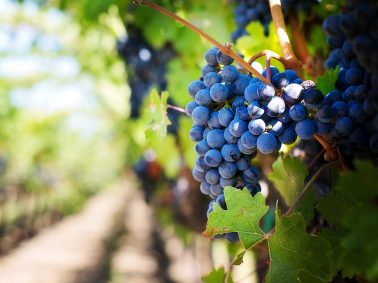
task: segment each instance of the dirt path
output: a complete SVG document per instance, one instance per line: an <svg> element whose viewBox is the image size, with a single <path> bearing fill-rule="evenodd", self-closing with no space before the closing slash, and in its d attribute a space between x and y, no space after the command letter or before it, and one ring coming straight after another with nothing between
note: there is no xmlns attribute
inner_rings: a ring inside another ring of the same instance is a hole
<svg viewBox="0 0 378 283"><path fill-rule="evenodd" d="M186 245L179 239L172 228L160 226L153 208L144 201L142 192L128 176L128 181L122 180L107 190L90 199L84 209L79 213L65 219L57 224L45 229L35 237L24 243L8 255L0 258L0 283L196 283L201 282L200 278L211 268L210 257L210 242L198 235L194 237L190 244Z"/></svg>
<svg viewBox="0 0 378 283"><path fill-rule="evenodd" d="M44 230L34 238L24 243L10 254L0 259L0 283L69 283L73 282L88 283L98 282L99 272L103 271L104 259L106 257L107 243L117 231L117 226L122 225L123 213L128 198L131 194L130 188L134 186L123 180L107 190L90 199L84 209L79 213L68 218L57 224Z"/></svg>

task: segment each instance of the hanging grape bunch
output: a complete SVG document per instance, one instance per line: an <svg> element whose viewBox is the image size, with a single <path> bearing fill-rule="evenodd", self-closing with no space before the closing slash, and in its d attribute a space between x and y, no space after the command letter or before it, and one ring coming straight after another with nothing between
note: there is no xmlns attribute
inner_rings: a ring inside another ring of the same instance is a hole
<svg viewBox="0 0 378 283"><path fill-rule="evenodd" d="M327 36L327 41L330 47L334 48L325 64L327 68L339 67L338 79L336 85L337 89L326 95L324 105L318 113L318 122L322 127L324 133L340 144L348 147L350 151L361 150L378 153L378 51L378 39L377 32L378 28L377 13L377 6L366 1L348 1L343 14L330 16L324 21L323 26Z"/></svg>
<svg viewBox="0 0 378 283"><path fill-rule="evenodd" d="M262 75L271 79L272 84L268 84L255 77L239 72L238 68L232 65L233 59L214 47L208 50L205 54L206 65L202 68L202 77L198 80L192 82L188 87L189 95L194 99L186 105L186 113L192 117L193 126L189 134L191 139L197 143L195 148L198 155L193 172L194 178L201 183L201 192L209 196L225 207L223 192L223 188L227 186L246 187L253 195L260 191L260 186L258 182L260 175L259 169L251 165L251 161L256 155L258 151L264 154L269 154L278 152L283 144L289 145L296 141L297 136L304 140L311 139L317 132L317 125L312 111L317 110L322 105L324 96L311 81L302 81L293 70L287 70L281 73L274 67L269 67L269 71L265 70ZM209 211L213 210L211 201Z"/></svg>

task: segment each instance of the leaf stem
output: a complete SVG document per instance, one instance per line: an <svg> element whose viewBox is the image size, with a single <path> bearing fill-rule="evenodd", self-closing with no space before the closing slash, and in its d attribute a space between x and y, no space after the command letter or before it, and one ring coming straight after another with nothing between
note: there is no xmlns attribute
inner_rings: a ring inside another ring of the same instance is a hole
<svg viewBox="0 0 378 283"><path fill-rule="evenodd" d="M244 68L256 77L266 84L270 84L270 82L264 77L255 69L231 49L231 44L226 44L224 46L207 34L192 24L177 15L153 2L146 0L135 0L134 3L139 4L145 5L173 19L194 31L213 45L217 47L222 53L231 57Z"/></svg>
<svg viewBox="0 0 378 283"><path fill-rule="evenodd" d="M312 184L320 175L326 168L330 167L339 162L340 161L336 160L325 164L321 167L319 169L311 178L306 184L301 192L297 197L292 205L286 212L284 215L284 216L288 216L295 208L308 190L311 186Z"/></svg>
<svg viewBox="0 0 378 283"><path fill-rule="evenodd" d="M269 4L272 17L276 32L283 56L288 62L285 66L287 66L292 69L296 71L299 76L302 76L301 65L294 52L287 32L281 6L281 0L269 0Z"/></svg>

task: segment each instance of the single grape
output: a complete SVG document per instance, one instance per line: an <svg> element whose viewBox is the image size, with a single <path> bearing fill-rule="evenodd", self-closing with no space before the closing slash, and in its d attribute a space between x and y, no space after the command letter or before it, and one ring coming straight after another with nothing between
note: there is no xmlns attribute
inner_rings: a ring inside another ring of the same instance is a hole
<svg viewBox="0 0 378 283"><path fill-rule="evenodd" d="M272 82L275 87L280 89L283 88L284 88L290 84L290 82L288 76L284 73L276 73L272 78Z"/></svg>
<svg viewBox="0 0 378 283"><path fill-rule="evenodd" d="M289 126L285 128L283 133L279 136L278 135L278 139L281 143L289 145L295 142L297 138L297 135L293 126L289 125L291 126Z"/></svg>
<svg viewBox="0 0 378 283"><path fill-rule="evenodd" d="M209 106L213 101L210 96L210 93L208 89L202 89L198 91L195 96L195 101L198 105Z"/></svg>
<svg viewBox="0 0 378 283"><path fill-rule="evenodd" d="M252 134L257 136L262 134L265 130L266 126L265 121L262 119L254 119L249 122L248 127L249 130Z"/></svg>
<svg viewBox="0 0 378 283"><path fill-rule="evenodd" d="M267 99L271 99L273 98L275 94L275 90L273 86L261 83L257 85L259 86L258 87L257 92L259 98L262 99L266 100Z"/></svg>
<svg viewBox="0 0 378 283"><path fill-rule="evenodd" d="M196 80L192 82L191 82L188 87L188 93L194 98L197 92L201 89L205 89L206 87L202 80Z"/></svg>
<svg viewBox="0 0 378 283"><path fill-rule="evenodd" d="M192 119L194 122L195 123L199 125L206 125L206 124L209 119L209 115L210 113L208 108L200 105L195 108L194 109L192 112Z"/></svg>
<svg viewBox="0 0 378 283"><path fill-rule="evenodd" d="M213 168L213 169L208 170L205 175L205 178L207 182L211 185L214 185L219 183L220 178L220 174L219 174L218 170ZM210 189L211 191L211 186Z"/></svg>
<svg viewBox="0 0 378 283"><path fill-rule="evenodd" d="M252 103L252 102L260 99L258 94L258 90L259 86L261 83L256 83L254 84L249 84L246 88L244 92L245 99L250 103Z"/></svg>
<svg viewBox="0 0 378 283"><path fill-rule="evenodd" d="M197 101L191 101L187 103L185 109L186 114L189 116L191 116L194 109L198 106L200 106L195 102Z"/></svg>
<svg viewBox="0 0 378 283"><path fill-rule="evenodd" d="M274 96L268 103L267 105L267 109L266 113L270 116L272 117L276 117L283 114L286 108L285 102L282 98L278 96Z"/></svg>
<svg viewBox="0 0 378 283"><path fill-rule="evenodd" d="M248 105L247 109L249 114L251 118L255 118L253 119L259 118L263 116L265 112L265 109L262 107L260 107L260 103L257 101L255 101Z"/></svg>
<svg viewBox="0 0 378 283"><path fill-rule="evenodd" d="M210 97L216 102L223 102L227 100L229 95L228 89L224 84L220 83L215 83L210 89Z"/></svg>
<svg viewBox="0 0 378 283"><path fill-rule="evenodd" d="M225 127L224 133L224 137L228 144L229 143L237 143L238 139L239 138L232 135L231 134L228 127L226 129Z"/></svg>
<svg viewBox="0 0 378 283"><path fill-rule="evenodd" d="M229 65L233 63L234 59L231 57L222 53L219 49L216 53L216 59L219 64L224 65Z"/></svg>
<svg viewBox="0 0 378 283"><path fill-rule="evenodd" d="M260 174L261 174L258 168L254 166L252 166L243 172L243 179L244 179L246 183L254 184L258 183L258 181L260 178Z"/></svg>
<svg viewBox="0 0 378 283"><path fill-rule="evenodd" d="M215 196L218 196L222 194L223 192L223 188L219 185L221 184L211 184L210 187L210 193Z"/></svg>
<svg viewBox="0 0 378 283"><path fill-rule="evenodd" d="M236 95L243 95L245 91L245 90L249 84L250 80L249 76L242 74L240 74L237 79L233 82L231 86L232 88L232 92Z"/></svg>
<svg viewBox="0 0 378 283"><path fill-rule="evenodd" d="M239 157L239 161L238 159L235 164L236 164L237 170L241 171L245 171L246 170L250 167L251 163L249 159L245 157L241 157L240 159Z"/></svg>
<svg viewBox="0 0 378 283"><path fill-rule="evenodd" d="M283 123L277 119L276 118L272 118L267 124L267 128L268 132L276 136L281 135L283 132L285 128Z"/></svg>
<svg viewBox="0 0 378 283"><path fill-rule="evenodd" d="M209 166L212 167L218 167L222 161L222 155L218 150L214 149L210 149L204 156L205 163Z"/></svg>
<svg viewBox="0 0 378 283"><path fill-rule="evenodd" d="M203 133L204 129L203 127L198 125L194 125L191 129L189 133L191 140L195 141L199 141L203 139Z"/></svg>
<svg viewBox="0 0 378 283"><path fill-rule="evenodd" d="M235 137L240 137L248 128L248 127L245 121L239 119L235 119L231 121L229 125L229 132Z"/></svg>
<svg viewBox="0 0 378 283"><path fill-rule="evenodd" d="M277 140L275 136L270 133L266 133L266 132L260 135L257 140L257 148L261 153L268 154L272 153L276 150L277 146Z"/></svg>
<svg viewBox="0 0 378 283"><path fill-rule="evenodd" d="M225 66L224 66L221 72L222 79L227 82L232 82L238 78L239 74L239 72L235 66L231 65L227 65Z"/></svg>
<svg viewBox="0 0 378 283"><path fill-rule="evenodd" d="M238 160L240 158L241 154L241 153L237 145L235 144L226 144L222 147L221 152L221 154L224 160L225 160L229 162L234 162Z"/></svg>
<svg viewBox="0 0 378 283"><path fill-rule="evenodd" d="M230 162L225 161L221 163L218 169L221 176L221 177L226 178L230 178L234 177L237 171L237 168L235 164Z"/></svg>
<svg viewBox="0 0 378 283"><path fill-rule="evenodd" d="M235 113L235 119L245 120L249 120L250 116L248 112L247 107L243 106L240 106L236 108Z"/></svg>
<svg viewBox="0 0 378 283"><path fill-rule="evenodd" d="M299 103L292 105L291 108L289 110L289 115L291 119L298 122L299 121L304 120L307 116L308 115L307 110L303 104Z"/></svg>
<svg viewBox="0 0 378 283"><path fill-rule="evenodd" d="M213 111L210 115L210 119L209 119L207 124L209 128L213 129L217 129L222 128L222 126L219 121L218 111Z"/></svg>
<svg viewBox="0 0 378 283"><path fill-rule="evenodd" d="M231 109L223 107L223 108L219 110L218 116L219 122L222 126L227 127L233 119L234 115L233 111Z"/></svg>
<svg viewBox="0 0 378 283"><path fill-rule="evenodd" d="M221 77L215 72L208 72L204 77L204 83L207 88L211 88L214 85L220 82L221 81Z"/></svg>
<svg viewBox="0 0 378 283"><path fill-rule="evenodd" d="M240 138L240 142L243 147L247 149L256 149L257 145L257 140L258 136L252 134L248 131L245 131Z"/></svg>
<svg viewBox="0 0 378 283"><path fill-rule="evenodd" d="M205 172L209 170L210 168L206 163L203 156L201 156L197 158L195 162L195 166L197 170L201 172Z"/></svg>
<svg viewBox="0 0 378 283"><path fill-rule="evenodd" d="M337 120L335 126L335 130L342 136L346 136L352 132L353 128L353 122L351 118L345 116L338 119Z"/></svg>
<svg viewBox="0 0 378 283"><path fill-rule="evenodd" d="M203 181L202 183L201 181L200 188L201 193L206 194L204 195L209 195L210 193L210 184L205 181Z"/></svg>
<svg viewBox="0 0 378 283"><path fill-rule="evenodd" d="M308 140L312 138L312 137L316 132L316 125L314 121L310 119L305 119L298 122L295 127L295 131L298 136L299 137L303 140Z"/></svg>
<svg viewBox="0 0 378 283"><path fill-rule="evenodd" d="M203 172L198 171L196 168L193 168L192 173L192 175L195 180L199 182L201 182L205 181L205 173Z"/></svg>
<svg viewBox="0 0 378 283"><path fill-rule="evenodd" d="M218 48L214 47L209 49L208 49L205 54L205 59L208 65L212 66L216 66L218 65L217 56Z"/></svg>
<svg viewBox="0 0 378 283"><path fill-rule="evenodd" d="M199 156L203 156L205 155L207 151L211 149L206 140L202 140L200 141L196 144L195 149L197 153Z"/></svg>
<svg viewBox="0 0 378 283"><path fill-rule="evenodd" d="M293 83L291 83L284 88L283 96L284 100L291 104L297 103L297 102L301 101L303 97L304 89L301 85Z"/></svg>
<svg viewBox="0 0 378 283"><path fill-rule="evenodd" d="M236 177L232 178L225 178L221 177L219 183L222 188L225 188L227 186L235 186L237 184L237 180Z"/></svg>
<svg viewBox="0 0 378 283"><path fill-rule="evenodd" d="M320 90L319 90L315 88L311 88L304 91L304 102L307 108L312 109L318 109L321 105L323 101L324 97Z"/></svg>
<svg viewBox="0 0 378 283"><path fill-rule="evenodd" d="M331 106L326 104L319 108L316 114L316 118L320 120L323 123L328 123L332 122L333 118L334 118L334 114Z"/></svg>

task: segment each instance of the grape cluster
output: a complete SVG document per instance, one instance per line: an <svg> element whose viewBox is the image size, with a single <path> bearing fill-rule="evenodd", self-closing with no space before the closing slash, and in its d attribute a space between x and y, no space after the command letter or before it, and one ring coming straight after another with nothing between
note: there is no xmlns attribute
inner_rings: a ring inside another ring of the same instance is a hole
<svg viewBox="0 0 378 283"><path fill-rule="evenodd" d="M145 98L150 92L152 87L157 87L158 91L166 90L167 82L165 77L166 71L166 63L176 55L173 49L170 45L166 45L159 49L153 48L143 36L143 32L131 24L126 24L127 36L124 38L117 40L116 48L119 55L125 62L127 74L128 82L131 89L130 103L131 105L131 118L138 118L140 115L142 105ZM169 127L168 130L173 133L177 133L179 114L175 111L168 108L168 115L172 123ZM173 104L173 102L169 99L168 103Z"/></svg>
<svg viewBox="0 0 378 283"><path fill-rule="evenodd" d="M210 213L214 201L219 203L221 207L226 208L223 192L223 187L230 186L241 188L246 187L253 195L260 190L259 180L260 176L259 169L251 164L251 159L255 157L258 151L264 154L269 154L278 152L282 144L293 144L299 136L303 140L311 139L313 135L317 133L317 126L313 112L322 105L324 96L315 86L312 81L302 81L292 69L280 73L278 69L274 67L262 72L263 77L270 74L272 84L266 84L257 78L242 73L233 64L233 59L223 54L216 48L211 48L205 54L206 65L202 68L202 77L190 83L188 87L188 92L193 99L186 106L186 111L193 121L193 126L189 133L191 139L197 143L195 148L198 155L192 173L194 178L201 183L200 188L202 193L209 195L213 200L208 208Z"/></svg>
<svg viewBox="0 0 378 283"><path fill-rule="evenodd" d="M354 1L350 0L341 15L333 15L324 20L323 27L327 36L327 42L333 49L324 65L328 68L340 67L335 90L326 95L324 104L318 113L318 119L323 128L323 132L336 141L347 151L352 152L357 150L371 151L378 154L378 34L377 6L366 1Z"/></svg>
<svg viewBox="0 0 378 283"><path fill-rule="evenodd" d="M240 37L248 34L245 28L249 23L257 21L260 22L264 29L265 36L269 36L269 24L272 19L269 6L269 1L265 0L239 0L239 5L235 8L234 13L234 17L237 28L230 37L234 43ZM283 10L284 15L286 15L291 11L295 11L295 13L302 11L306 13L310 12L313 5L318 3L316 0L307 0L303 1L297 0L283 0L281 2Z"/></svg>

